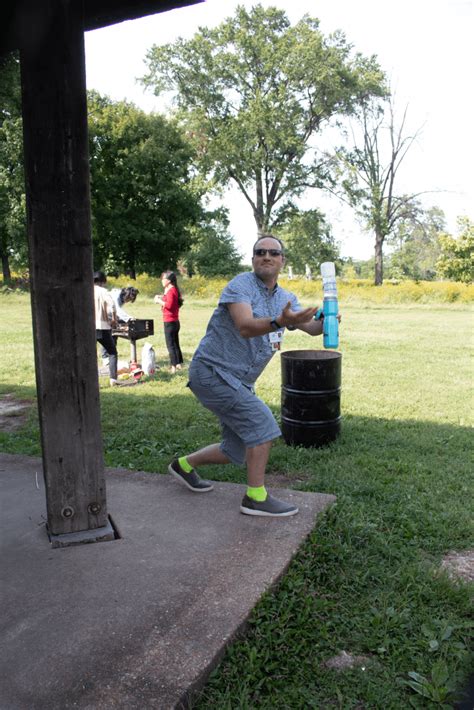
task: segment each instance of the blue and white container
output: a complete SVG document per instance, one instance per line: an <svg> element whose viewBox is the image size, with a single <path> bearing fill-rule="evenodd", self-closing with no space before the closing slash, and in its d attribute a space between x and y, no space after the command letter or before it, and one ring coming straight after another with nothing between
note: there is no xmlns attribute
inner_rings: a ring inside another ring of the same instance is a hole
<svg viewBox="0 0 474 710"><path fill-rule="evenodd" d="M323 325L323 343L325 348L330 349L338 348L339 340L338 330L339 326L338 319L338 302L335 266L333 262L323 262L320 267L323 284L323 312L324 316Z"/></svg>

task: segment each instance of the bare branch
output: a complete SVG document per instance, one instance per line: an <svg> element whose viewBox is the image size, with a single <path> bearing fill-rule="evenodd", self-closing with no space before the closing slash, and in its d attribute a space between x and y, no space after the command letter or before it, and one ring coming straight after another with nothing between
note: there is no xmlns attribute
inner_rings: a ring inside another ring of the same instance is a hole
<svg viewBox="0 0 474 710"><path fill-rule="evenodd" d="M393 100L388 100L388 126L384 122L384 113L380 114L379 104L365 105L358 119L362 132L362 138L360 142L356 139L352 125L353 148L351 153L339 154L340 161L350 180L348 187L345 187L349 204L353 205L358 197L360 203L354 207L359 215L365 218L366 224L374 230L375 238L375 284L382 283L383 263L382 249L385 238L391 233L398 222L412 212L414 200L421 192L406 196L398 197L395 190L397 173L408 152L420 134L421 128L411 135L406 136L405 131L409 106L405 107L400 123L396 128L394 105ZM385 163L383 159L384 146L381 132L388 129L389 154Z"/></svg>

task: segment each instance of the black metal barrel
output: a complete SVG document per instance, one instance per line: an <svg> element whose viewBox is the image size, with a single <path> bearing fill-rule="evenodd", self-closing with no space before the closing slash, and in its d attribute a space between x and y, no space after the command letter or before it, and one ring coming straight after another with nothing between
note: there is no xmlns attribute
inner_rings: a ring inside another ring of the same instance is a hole
<svg viewBox="0 0 474 710"><path fill-rule="evenodd" d="M281 407L281 427L284 440L289 446L320 447L336 439L340 432L341 424L340 404L342 355L338 352L329 350L296 350L283 352L281 356L282 384Z"/></svg>

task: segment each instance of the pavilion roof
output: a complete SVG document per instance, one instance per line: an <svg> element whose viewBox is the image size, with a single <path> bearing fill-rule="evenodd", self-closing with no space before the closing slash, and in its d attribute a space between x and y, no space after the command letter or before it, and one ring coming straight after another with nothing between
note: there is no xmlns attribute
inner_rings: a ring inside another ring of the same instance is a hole
<svg viewBox="0 0 474 710"><path fill-rule="evenodd" d="M85 31L96 29L120 22L162 12L203 2L203 0L72 0L72 2L83 2L84 8L84 27ZM37 28L37 32L41 32L41 27L47 20L47 13L46 9L51 0L3 0L0 7L0 55L21 47L24 26L31 28L32 22Z"/></svg>

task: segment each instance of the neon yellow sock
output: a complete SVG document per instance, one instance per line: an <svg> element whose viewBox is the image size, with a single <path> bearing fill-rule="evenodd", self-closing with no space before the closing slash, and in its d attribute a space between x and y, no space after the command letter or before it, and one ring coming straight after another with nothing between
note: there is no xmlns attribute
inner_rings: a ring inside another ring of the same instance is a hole
<svg viewBox="0 0 474 710"><path fill-rule="evenodd" d="M190 473L193 469L193 467L188 463L187 458L184 456L180 458L179 457L178 462L181 467L185 472Z"/></svg>
<svg viewBox="0 0 474 710"><path fill-rule="evenodd" d="M267 492L265 486L255 487L248 486L246 494L249 498L258 502L262 502L266 500L267 496Z"/></svg>

